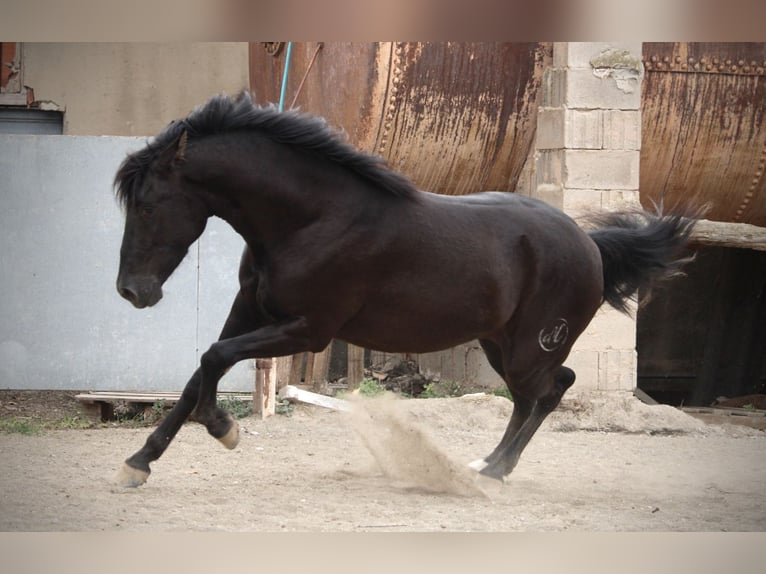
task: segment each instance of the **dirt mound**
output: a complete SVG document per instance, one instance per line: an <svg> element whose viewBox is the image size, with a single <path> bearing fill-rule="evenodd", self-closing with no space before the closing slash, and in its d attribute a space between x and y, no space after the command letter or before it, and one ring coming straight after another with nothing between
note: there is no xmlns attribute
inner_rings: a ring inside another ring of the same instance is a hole
<svg viewBox="0 0 766 574"><path fill-rule="evenodd" d="M556 410L546 420L542 428L559 432L586 431L658 434L698 433L703 434L713 432L709 425L673 407L665 405L646 405L629 393L580 392L564 398ZM512 413L513 403L505 398L481 393L456 398L434 399L385 400L382 404L388 403L386 410L394 410L414 424L420 421L437 430L448 427L455 431L478 430L492 432L503 432ZM377 401L366 400L370 411L377 409Z"/></svg>
<svg viewBox="0 0 766 574"><path fill-rule="evenodd" d="M566 432L582 430L593 431L662 434L695 433L706 433L711 431L705 423L673 407L666 405L648 405L642 402L629 393L587 393L581 392L563 400L559 407L549 418L548 424L551 430Z"/></svg>
<svg viewBox="0 0 766 574"><path fill-rule="evenodd" d="M589 431L652 434L696 434L700 435L721 434L736 436L754 436L758 434L758 430L728 424L720 425L710 425L674 407L667 405L647 405L629 393L606 393L595 391L577 391L564 398L556 411L550 415L545 424L551 430L562 432Z"/></svg>

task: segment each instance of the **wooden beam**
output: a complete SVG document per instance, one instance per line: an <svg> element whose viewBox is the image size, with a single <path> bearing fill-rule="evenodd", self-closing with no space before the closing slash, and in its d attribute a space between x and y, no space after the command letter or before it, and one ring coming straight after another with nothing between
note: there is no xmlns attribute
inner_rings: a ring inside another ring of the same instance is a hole
<svg viewBox="0 0 766 574"><path fill-rule="evenodd" d="M304 384L308 386L312 385L315 358L315 354L312 352L307 352L305 362L305 369L303 379Z"/></svg>
<svg viewBox="0 0 766 574"><path fill-rule="evenodd" d="M742 223L734 223L705 220L699 220L692 231L691 242L699 244L759 250L766 251L766 227Z"/></svg>
<svg viewBox="0 0 766 574"><path fill-rule="evenodd" d="M364 376L364 348L349 344L347 353L348 357L348 370L347 379L348 389L351 390L358 388L362 381Z"/></svg>
<svg viewBox="0 0 766 574"><path fill-rule="evenodd" d="M280 390L279 395L280 399L301 402L315 405L335 410L346 411L351 411L351 404L347 401L303 390L293 386L289 385Z"/></svg>
<svg viewBox="0 0 766 574"><path fill-rule="evenodd" d="M314 355L313 367L310 379L310 383L314 391L318 392L327 381L329 368L330 354L332 345L328 345L323 351ZM307 374L306 384L309 384L309 378Z"/></svg>
<svg viewBox="0 0 766 574"><path fill-rule="evenodd" d="M645 404L650 405L655 405L660 404L644 391L640 388L636 387L633 392L634 396Z"/></svg>
<svg viewBox="0 0 766 574"><path fill-rule="evenodd" d="M280 389L289 384L290 375L292 367L292 363L293 357L289 355L287 356L283 356L275 358L276 366L276 382L278 389Z"/></svg>
<svg viewBox="0 0 766 574"><path fill-rule="evenodd" d="M274 415L276 411L276 361L269 359L256 359L256 378L255 389L253 395L253 404L252 408L253 414L263 419Z"/></svg>
<svg viewBox="0 0 766 574"><path fill-rule="evenodd" d="M294 386L301 384L303 378L304 362L304 357L307 353L297 353L292 356L291 366L288 384Z"/></svg>

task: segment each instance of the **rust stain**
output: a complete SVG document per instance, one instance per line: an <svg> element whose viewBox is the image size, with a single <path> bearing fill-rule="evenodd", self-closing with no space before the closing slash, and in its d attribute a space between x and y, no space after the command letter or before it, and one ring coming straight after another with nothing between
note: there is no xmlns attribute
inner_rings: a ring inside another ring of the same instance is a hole
<svg viewBox="0 0 766 574"><path fill-rule="evenodd" d="M462 194L489 189L509 191L514 190L533 144L542 73L552 56L552 44L524 43L390 43L326 43L298 99L302 110L321 115L347 132L351 141L361 148L382 155L392 166L408 175L420 188L447 194ZM261 44L251 44L251 86L258 101L274 101L278 96L284 57L269 55ZM294 45L291 78L287 93L291 98L292 82L299 82L312 49L311 43Z"/></svg>
<svg viewBox="0 0 766 574"><path fill-rule="evenodd" d="M667 208L677 205L708 206L710 219L766 226L766 181L763 176L766 159L766 43L644 43L643 57L646 73L642 88L642 140L640 184L642 202L647 206L652 201L663 201Z"/></svg>

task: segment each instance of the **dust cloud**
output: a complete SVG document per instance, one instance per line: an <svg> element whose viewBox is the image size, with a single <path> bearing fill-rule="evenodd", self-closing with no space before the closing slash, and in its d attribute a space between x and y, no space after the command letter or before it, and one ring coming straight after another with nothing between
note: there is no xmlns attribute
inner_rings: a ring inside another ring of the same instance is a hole
<svg viewBox="0 0 766 574"><path fill-rule="evenodd" d="M478 485L477 474L471 469L450 459L445 453L439 450L429 435L407 412L400 408L401 402L389 394L373 398L354 397L353 407L348 415L353 430L374 458L383 474L403 486L428 492L471 497L486 497L485 493Z"/></svg>

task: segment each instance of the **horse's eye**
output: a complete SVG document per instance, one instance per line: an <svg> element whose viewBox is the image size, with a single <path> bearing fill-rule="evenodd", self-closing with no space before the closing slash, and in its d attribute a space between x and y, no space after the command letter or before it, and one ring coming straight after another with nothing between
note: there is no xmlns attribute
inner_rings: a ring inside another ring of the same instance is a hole
<svg viewBox="0 0 766 574"><path fill-rule="evenodd" d="M153 206L149 205L144 205L139 208L139 212L140 216L144 217L148 217L152 214L154 210Z"/></svg>

